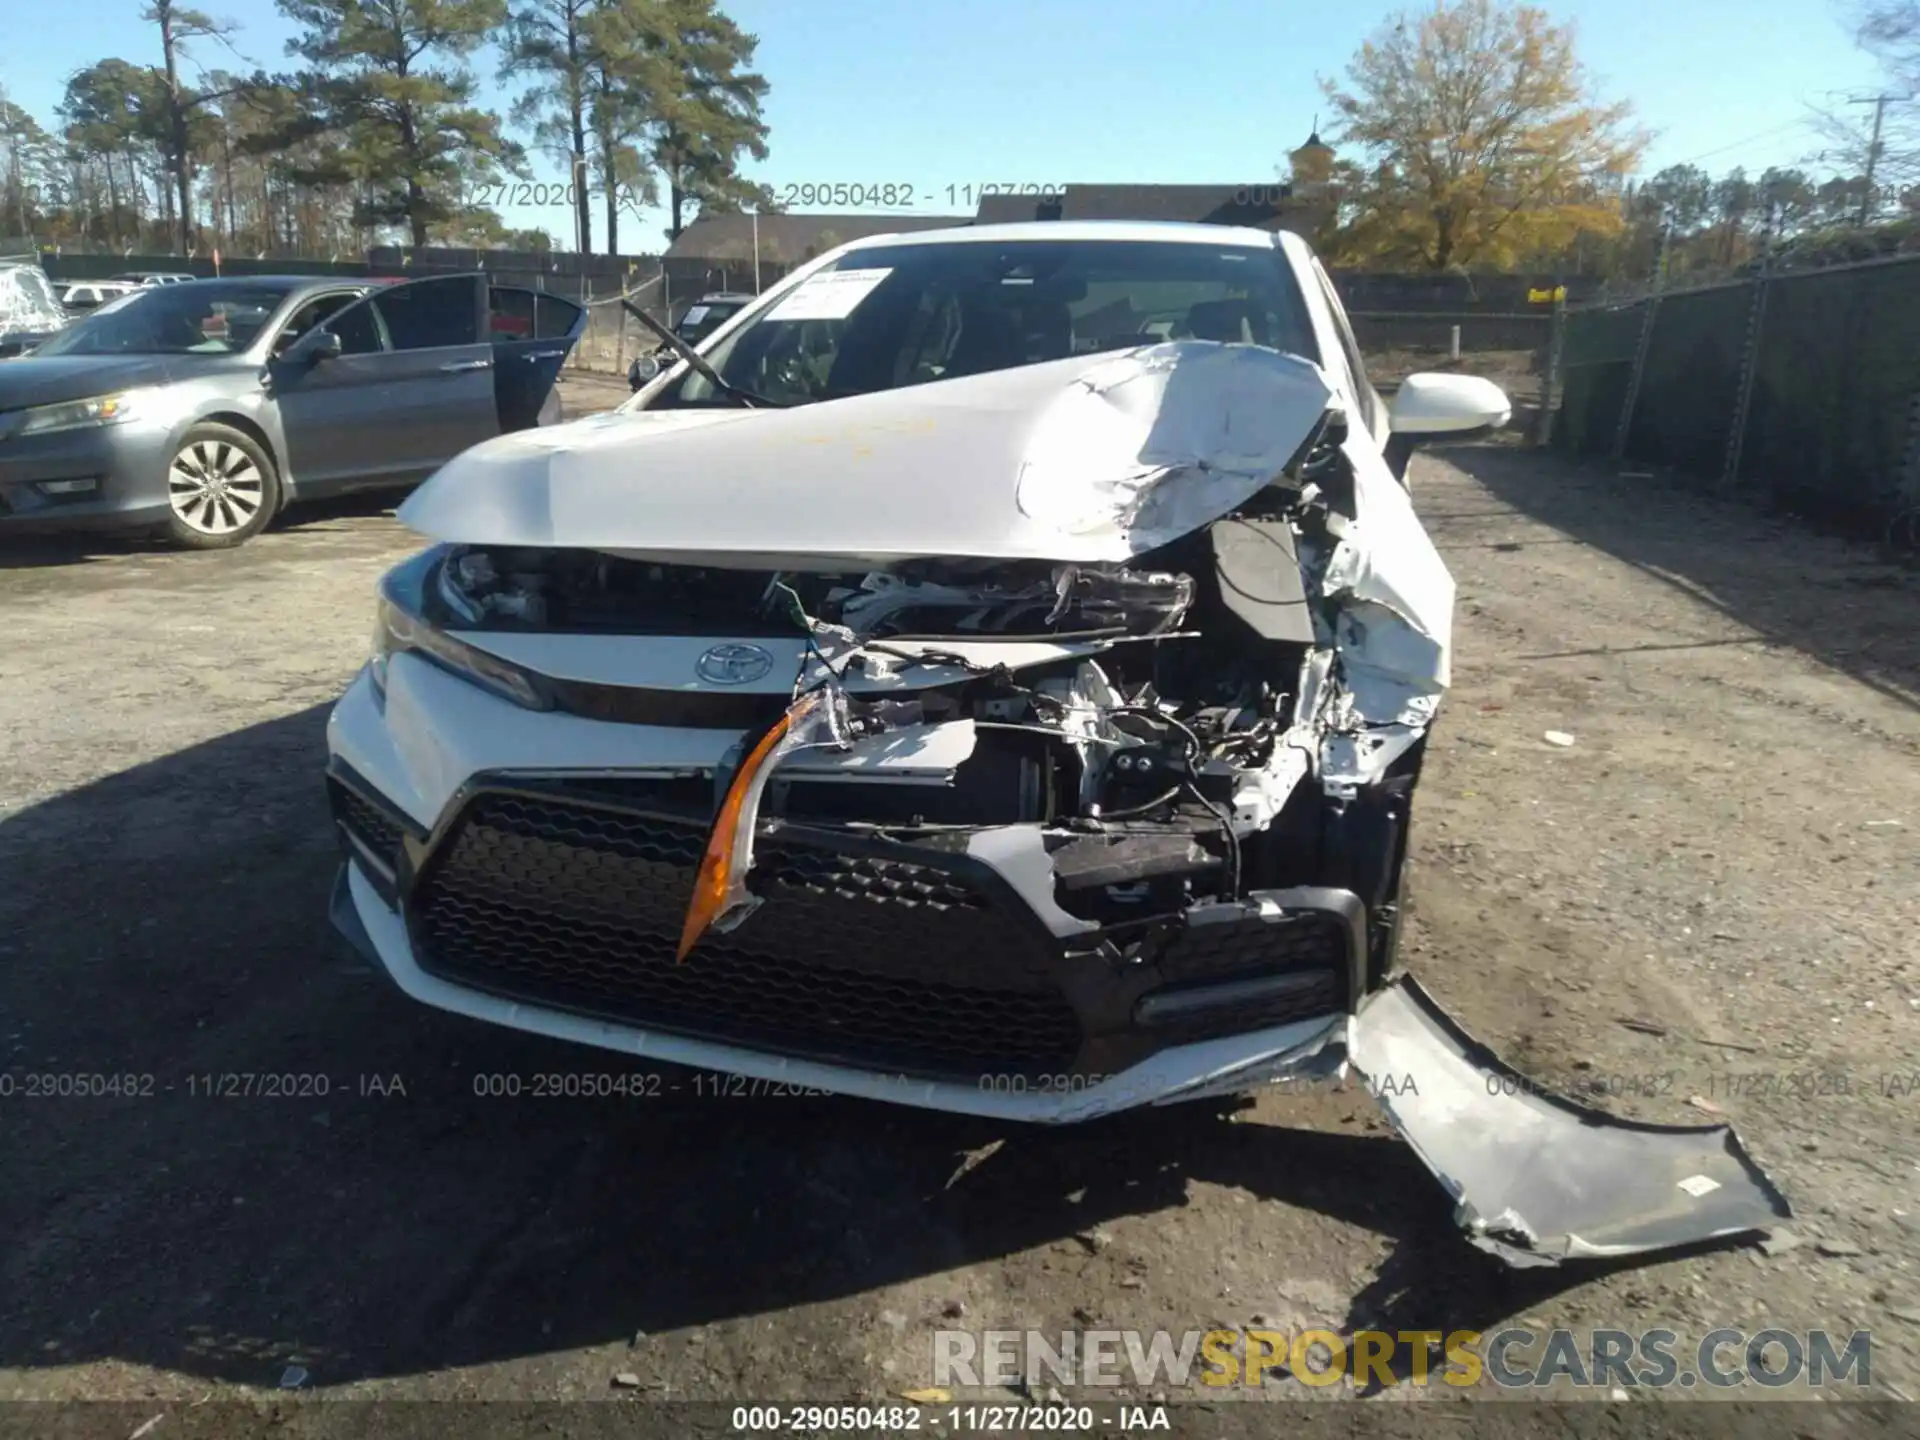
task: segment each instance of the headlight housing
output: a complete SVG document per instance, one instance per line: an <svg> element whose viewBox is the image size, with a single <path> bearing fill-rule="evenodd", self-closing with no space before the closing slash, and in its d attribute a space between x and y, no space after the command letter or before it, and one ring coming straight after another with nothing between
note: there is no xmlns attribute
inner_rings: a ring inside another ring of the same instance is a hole
<svg viewBox="0 0 1920 1440"><path fill-rule="evenodd" d="M444 559L443 551L430 551L390 571L381 583L369 668L370 682L384 705L388 664L394 655L408 652L523 708L543 711L553 708L553 701L536 677L517 666L456 639L439 626L425 600L430 579Z"/></svg>
<svg viewBox="0 0 1920 1440"><path fill-rule="evenodd" d="M139 417L142 412L142 401L150 396L151 390L129 390L94 397L29 408L21 412L21 418L13 433L16 437L123 423Z"/></svg>

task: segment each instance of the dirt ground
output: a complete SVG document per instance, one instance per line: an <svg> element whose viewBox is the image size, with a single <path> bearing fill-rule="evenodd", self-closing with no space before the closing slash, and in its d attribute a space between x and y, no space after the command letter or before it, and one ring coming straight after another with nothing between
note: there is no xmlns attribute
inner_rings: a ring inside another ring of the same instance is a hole
<svg viewBox="0 0 1920 1440"><path fill-rule="evenodd" d="M570 419L613 408L628 398L632 392L623 376L580 369L570 369L563 372L558 386L564 419Z"/></svg>
<svg viewBox="0 0 1920 1440"><path fill-rule="evenodd" d="M1790 1239L1632 1266L1509 1271L1457 1237L1447 1197L1358 1089L1266 1095L1246 1107L1187 1107L1052 1132L826 1099L675 1096L596 1100L479 1098L481 1075L608 1071L617 1061L420 1009L342 958L323 917L336 854L320 787L325 711L364 656L375 577L413 542L374 504L308 511L239 553L204 556L51 541L0 549L0 1052L0 1398L98 1397L172 1404L271 1393L291 1364L328 1397L860 1399L928 1384L934 1328L1493 1327L1870 1328L1876 1393L1920 1396L1920 632L1920 583L1872 553L1649 480L1572 467L1508 446L1461 446L1415 460L1415 496L1460 585L1455 675L1416 808L1413 923L1403 957L1465 1026L1533 1074L1628 1115L1698 1124L1724 1112L1797 1207ZM325 1096L209 1098L210 1076L324 1076ZM29 1076L125 1076L136 1093L72 1099L27 1093ZM1456 1398L1403 1383L1382 1400ZM1308 1393L1276 1373L1265 1397ZM1786 1433L1840 1433L1803 1419Z"/></svg>

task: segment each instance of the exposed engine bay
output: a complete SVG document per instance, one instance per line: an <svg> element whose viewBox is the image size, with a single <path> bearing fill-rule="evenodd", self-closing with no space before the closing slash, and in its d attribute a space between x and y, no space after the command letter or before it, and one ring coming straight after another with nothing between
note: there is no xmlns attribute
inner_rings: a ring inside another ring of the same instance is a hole
<svg viewBox="0 0 1920 1440"><path fill-rule="evenodd" d="M402 520L440 543L386 579L374 659L329 726L336 812L347 853L335 923L414 998L479 1018L638 1054L952 1110L1060 1122L1356 1068L1455 1200L1469 1239L1517 1264L1652 1250L1763 1226L1788 1209L1726 1128L1633 1127L1520 1088L1394 965L1410 811L1429 727L1449 682L1453 581L1383 453L1318 365L1259 345L1178 341L779 408L710 408L608 416L489 441L452 462L401 508ZM1057 1094L1015 1084L1031 1075L1063 1080Z"/></svg>
<svg viewBox="0 0 1920 1440"><path fill-rule="evenodd" d="M795 572L665 563L584 549L458 547L441 566L437 590L446 626L465 635L500 629L636 635L800 636L804 645L781 704L819 692L833 701L788 748L856 749L909 729L965 725L972 746L941 784L849 785L770 772L750 812L908 835L1010 825L1042 826L1062 908L1100 924L1222 899L1322 866L1324 795L1300 789L1330 734L1362 742L1369 725L1350 705L1338 706L1340 598L1326 595L1328 565L1346 525L1336 498L1353 492L1337 437L1324 425L1290 471L1232 513L1124 564L952 559L907 560L877 571ZM1405 825L1401 792L1362 891L1385 904ZM1344 776L1334 782L1336 814L1358 798ZM1417 753L1398 770L1411 784Z"/></svg>

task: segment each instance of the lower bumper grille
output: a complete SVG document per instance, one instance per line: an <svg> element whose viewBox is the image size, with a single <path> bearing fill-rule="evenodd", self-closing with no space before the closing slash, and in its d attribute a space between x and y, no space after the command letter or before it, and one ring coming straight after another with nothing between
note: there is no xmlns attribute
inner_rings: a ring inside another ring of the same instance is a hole
<svg viewBox="0 0 1920 1440"><path fill-rule="evenodd" d="M335 816L371 853L383 859L390 869L397 868L403 837L403 829L399 822L368 800L337 780L331 780Z"/></svg>
<svg viewBox="0 0 1920 1440"><path fill-rule="evenodd" d="M1348 936L1339 917L1332 914L1305 912L1280 923L1192 924L1177 935L1160 957L1160 965L1170 982L1206 981L1210 983L1275 972L1324 971L1337 1006L1345 1001L1345 973L1348 967Z"/></svg>
<svg viewBox="0 0 1920 1440"><path fill-rule="evenodd" d="M472 800L425 868L407 906L421 965L449 979L512 996L680 1033L886 1070L948 1078L1059 1072L1071 1068L1083 1040L1079 1017L1047 970L1052 953L1015 916L951 871L901 860L841 854L769 839L757 846L753 885L764 901L734 932L708 935L682 965L673 956L706 833L705 821L608 809L540 795L483 793Z"/></svg>

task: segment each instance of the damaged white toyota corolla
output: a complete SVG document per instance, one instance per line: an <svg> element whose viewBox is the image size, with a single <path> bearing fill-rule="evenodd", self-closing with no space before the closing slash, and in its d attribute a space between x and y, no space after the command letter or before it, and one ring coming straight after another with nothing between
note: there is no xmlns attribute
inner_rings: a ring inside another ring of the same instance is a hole
<svg viewBox="0 0 1920 1440"><path fill-rule="evenodd" d="M1515 1261L1627 1253L1754 1229L1786 1209L1724 1127L1676 1130L1618 1123L1537 1092L1464 1037L1393 964L1410 812L1426 737L1447 684L1453 585L1400 480L1408 437L1501 425L1508 401L1484 380L1416 375L1386 407L1368 384L1333 287L1297 237L1206 226L1040 223L863 240L808 265L657 376L621 412L483 443L444 467L400 512L436 544L384 579L373 659L332 715L330 784L345 855L334 921L407 995L449 1011L620 1052L854 1095L1006 1118L1063 1122L1356 1066L1455 1197L1473 1238Z"/></svg>

